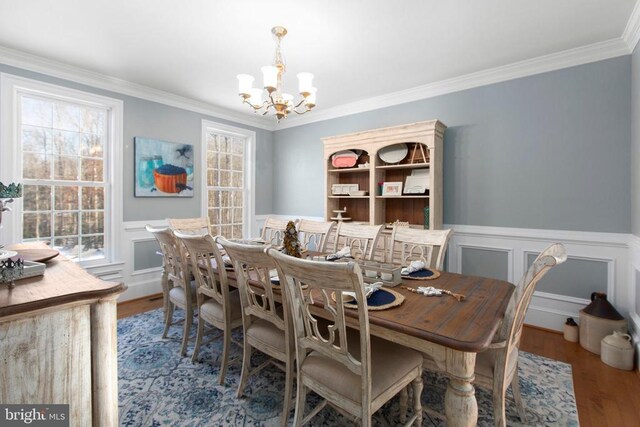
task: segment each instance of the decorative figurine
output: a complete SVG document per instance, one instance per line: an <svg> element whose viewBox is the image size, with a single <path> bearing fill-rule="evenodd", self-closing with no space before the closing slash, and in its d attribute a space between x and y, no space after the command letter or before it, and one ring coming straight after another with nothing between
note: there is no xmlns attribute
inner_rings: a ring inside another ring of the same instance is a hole
<svg viewBox="0 0 640 427"><path fill-rule="evenodd" d="M288 255L293 256L297 258L301 258L301 246L299 241L298 234L293 221L289 221L287 224L283 240L283 245L282 252Z"/></svg>

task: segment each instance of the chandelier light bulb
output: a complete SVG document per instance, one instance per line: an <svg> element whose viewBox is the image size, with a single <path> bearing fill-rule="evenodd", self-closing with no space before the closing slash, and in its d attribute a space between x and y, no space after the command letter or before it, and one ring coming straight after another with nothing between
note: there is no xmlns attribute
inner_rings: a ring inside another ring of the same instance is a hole
<svg viewBox="0 0 640 427"><path fill-rule="evenodd" d="M250 91L250 95L249 102L254 108L258 108L262 106L263 101L262 100L262 90L258 88L251 88Z"/></svg>
<svg viewBox="0 0 640 427"><path fill-rule="evenodd" d="M271 92L272 91L277 89L278 80L278 76L279 70L277 66L263 66L261 68L263 75L264 88Z"/></svg>
<svg viewBox="0 0 640 427"><path fill-rule="evenodd" d="M255 80L253 76L246 74L237 74L238 84L238 93L245 98L249 97L253 84L254 80Z"/></svg>
<svg viewBox="0 0 640 427"><path fill-rule="evenodd" d="M313 86L312 82L314 75L308 72L302 72L297 74L297 77L299 81L299 93L304 97L308 96L310 90Z"/></svg>
<svg viewBox="0 0 640 427"><path fill-rule="evenodd" d="M309 108L313 108L316 104L316 98L317 88L313 87L311 87L309 91L309 95L306 97L305 101L305 105Z"/></svg>
<svg viewBox="0 0 640 427"><path fill-rule="evenodd" d="M282 98L285 104L289 106L292 105L293 99L293 95L287 93L283 93L285 94L282 94Z"/></svg>

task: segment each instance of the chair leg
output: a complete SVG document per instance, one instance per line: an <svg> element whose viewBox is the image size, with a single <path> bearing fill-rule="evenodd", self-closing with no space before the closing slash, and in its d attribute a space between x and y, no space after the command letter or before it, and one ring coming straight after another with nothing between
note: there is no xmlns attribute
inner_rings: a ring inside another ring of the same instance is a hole
<svg viewBox="0 0 640 427"><path fill-rule="evenodd" d="M165 316L165 327L162 336L162 338L167 338L169 328L173 320L174 305L173 303L169 301L168 304L167 312Z"/></svg>
<svg viewBox="0 0 640 427"><path fill-rule="evenodd" d="M520 390L518 373L518 369L516 365L516 369L511 382L512 391L520 419L523 423L527 423L526 416L526 409L523 402Z"/></svg>
<svg viewBox="0 0 640 427"><path fill-rule="evenodd" d="M302 422L304 417L304 413L306 400L306 386L303 385L298 377L297 386L296 399L294 419L294 427L298 427L302 426Z"/></svg>
<svg viewBox="0 0 640 427"><path fill-rule="evenodd" d="M251 361L252 347L245 339L244 343L243 354L243 359L241 376L236 396L238 398L242 397L246 381L249 374L250 367Z"/></svg>
<svg viewBox="0 0 640 427"><path fill-rule="evenodd" d="M400 395L400 420L403 425L406 421L407 404L408 400L408 394L407 387L406 387L401 390Z"/></svg>
<svg viewBox="0 0 640 427"><path fill-rule="evenodd" d="M189 339L189 335L193 319L193 311L189 308L185 310L185 316L183 337L180 355L184 357L186 354L187 347Z"/></svg>
<svg viewBox="0 0 640 427"><path fill-rule="evenodd" d="M416 416L416 420L414 422L414 426L422 426L422 422L423 414L422 409L421 396L423 389L423 382L421 374L416 377L412 383L413 387L413 396L414 412ZM422 370L419 371L422 372Z"/></svg>
<svg viewBox="0 0 640 427"><path fill-rule="evenodd" d="M167 317L169 314L169 307L171 304L169 297L168 280L167 273L163 270L161 278L161 285L163 293L163 307L165 326L167 321Z"/></svg>
<svg viewBox="0 0 640 427"><path fill-rule="evenodd" d="M494 383L493 394L494 425L497 427L506 427L505 401L505 388L504 384L498 383Z"/></svg>
<svg viewBox="0 0 640 427"><path fill-rule="evenodd" d="M231 334L230 325L225 324L224 336L223 341L223 351L222 356L221 367L218 382L221 386L224 384L227 368L228 363L229 351L231 343Z"/></svg>
<svg viewBox="0 0 640 427"><path fill-rule="evenodd" d="M284 396L282 417L281 424L284 427L286 427L288 423L289 415L291 408L292 393L294 372L294 363L291 359L286 362L285 383L285 389Z"/></svg>
<svg viewBox="0 0 640 427"><path fill-rule="evenodd" d="M192 364L196 362L199 354L200 344L201 346L202 339L204 332L205 321L203 320L201 316L198 317L197 326L197 331L196 342L194 348L194 349L191 360L192 360Z"/></svg>

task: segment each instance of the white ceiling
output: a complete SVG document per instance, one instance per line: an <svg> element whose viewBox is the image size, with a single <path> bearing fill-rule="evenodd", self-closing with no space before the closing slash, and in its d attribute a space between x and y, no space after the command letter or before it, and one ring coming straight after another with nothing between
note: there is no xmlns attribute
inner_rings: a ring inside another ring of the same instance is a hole
<svg viewBox="0 0 640 427"><path fill-rule="evenodd" d="M285 79L285 89L295 94L297 88L295 74L301 70L315 73L318 90L318 111L471 73L621 37L634 7L635 0L486 0L480 1L458 0L350 0L283 0L277 1L223 0L59 0L53 1L23 0L1 0L0 5L0 45L128 81L240 112L250 113L237 96L236 73L250 73L261 83L260 66L271 63L274 47L270 27L283 24L290 32L282 43L288 70Z"/></svg>

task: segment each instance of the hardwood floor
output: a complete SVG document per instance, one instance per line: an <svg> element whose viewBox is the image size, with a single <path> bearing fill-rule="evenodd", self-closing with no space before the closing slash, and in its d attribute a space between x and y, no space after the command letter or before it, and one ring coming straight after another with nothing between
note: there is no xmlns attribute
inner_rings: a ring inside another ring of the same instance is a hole
<svg viewBox="0 0 640 427"><path fill-rule="evenodd" d="M565 341L560 333L529 326L525 326L520 347L522 350L567 363L572 364L574 386L580 424L583 427L618 427L622 426L637 427L640 423L640 375L635 371L623 371L612 368L601 362L599 356L586 351L578 344ZM147 297L118 304L118 319L162 307L162 295L158 295Z"/></svg>

